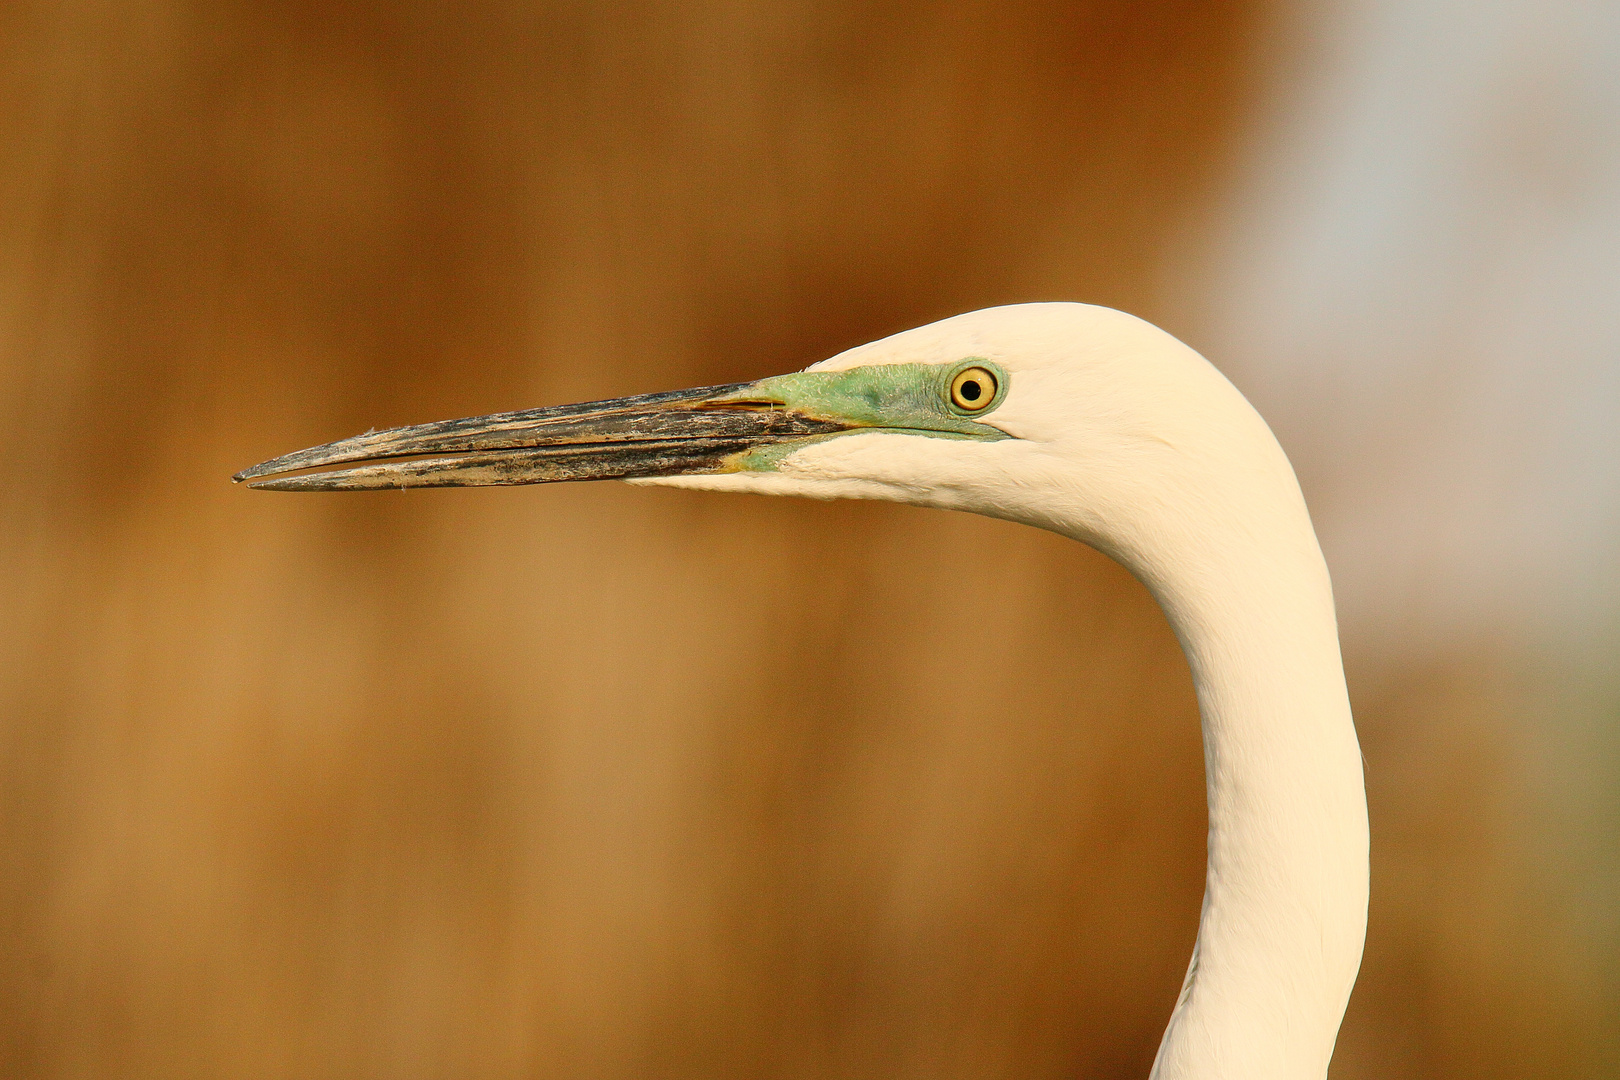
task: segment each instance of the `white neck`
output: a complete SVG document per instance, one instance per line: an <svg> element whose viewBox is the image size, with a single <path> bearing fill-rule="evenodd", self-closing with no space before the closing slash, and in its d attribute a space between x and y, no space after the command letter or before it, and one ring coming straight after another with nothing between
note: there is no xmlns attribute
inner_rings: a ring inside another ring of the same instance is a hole
<svg viewBox="0 0 1620 1080"><path fill-rule="evenodd" d="M1199 514L1136 533L1112 552L1145 582L1163 606L1189 660L1201 709L1209 818L1207 878L1199 934L1184 986L1154 1065L1155 1080L1323 1080L1359 964L1365 929L1368 882L1368 834L1361 758L1347 700L1328 573L1290 470L1286 483L1207 492Z"/></svg>
<svg viewBox="0 0 1620 1080"><path fill-rule="evenodd" d="M1012 388L989 421L1012 438L996 442L946 441L872 432L828 440L796 452L774 472L672 477L642 482L827 497L877 498L972 511L1047 528L1093 545L1129 567L1162 605L1188 656L1201 708L1209 808L1208 872L1198 944L1154 1069L1157 1080L1323 1080L1362 953L1368 885L1368 834L1361 761L1345 689L1329 577L1292 469L1266 425L1230 383L1192 350L1138 319L1085 305L1045 304L979 311L835 357L831 369L914 360L920 355L1002 357L1013 370Z"/></svg>

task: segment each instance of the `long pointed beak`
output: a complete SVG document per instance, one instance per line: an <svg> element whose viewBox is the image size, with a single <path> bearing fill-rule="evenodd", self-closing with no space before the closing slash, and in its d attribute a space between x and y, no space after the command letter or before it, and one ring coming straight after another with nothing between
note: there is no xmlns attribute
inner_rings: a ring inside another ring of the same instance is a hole
<svg viewBox="0 0 1620 1080"><path fill-rule="evenodd" d="M861 425L814 415L792 407L757 383L741 383L416 425L374 432L287 454L236 473L234 482L251 481L250 487L286 491L362 490L396 488L511 485L580 480L635 478L732 471L739 456L763 445L835 434ZM361 466L293 476L279 474L361 462Z"/></svg>

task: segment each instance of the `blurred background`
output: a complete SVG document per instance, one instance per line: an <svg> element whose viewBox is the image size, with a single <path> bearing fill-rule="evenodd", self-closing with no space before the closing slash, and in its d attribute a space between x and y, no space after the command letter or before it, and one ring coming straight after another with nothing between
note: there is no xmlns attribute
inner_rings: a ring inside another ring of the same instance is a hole
<svg viewBox="0 0 1620 1080"><path fill-rule="evenodd" d="M765 376L938 317L1002 302L1069 298L1131 309L1204 350L1262 408L1297 465L1335 574L1371 799L1374 889L1366 961L1340 1040L1334 1077L1620 1077L1620 183L1620 7L1581 0L1010 0L365 3L358 0L13 0L0 11L0 1075L17 1077L1144 1078L1196 932L1205 829L1196 707L1177 643L1142 587L1104 557L1061 538L986 519L877 504L816 504L599 485L321 497L252 494L227 482L245 464L365 428ZM957 593L961 566L995 567L995 589Z"/></svg>

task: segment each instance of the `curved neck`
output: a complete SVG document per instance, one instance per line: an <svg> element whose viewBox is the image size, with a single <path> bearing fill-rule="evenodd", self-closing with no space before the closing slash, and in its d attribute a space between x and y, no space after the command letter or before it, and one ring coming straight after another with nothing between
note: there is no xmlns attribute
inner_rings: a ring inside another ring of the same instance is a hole
<svg viewBox="0 0 1620 1080"><path fill-rule="evenodd" d="M1156 588L1189 658L1198 695L1204 738L1209 827L1206 889L1198 938L1185 983L1154 1066L1157 1079L1241 1077L1251 1080L1322 1080L1361 959L1368 889L1368 835L1361 759L1345 689L1327 573L1311 537L1309 559L1286 551L1171 576Z"/></svg>
<svg viewBox="0 0 1620 1080"><path fill-rule="evenodd" d="M1114 556L1142 581L1165 610L1190 664L1204 729L1204 769L1209 798L1209 860L1197 944L1152 1073L1159 1080L1323 1080L1358 967L1367 923L1367 806L1358 744L1346 694L1330 580L1298 487L1278 445L1267 437L1268 450L1257 469L1212 468L1201 483L1181 483L1156 513L1146 499L1102 518L1041 521Z"/></svg>
<svg viewBox="0 0 1620 1080"><path fill-rule="evenodd" d="M1323 1080L1360 962L1368 892L1368 833L1361 758L1345 688L1329 576L1290 469L1270 483L1239 492L1216 486L1187 495L1180 512L1112 536L1104 547L1147 585L1166 612L1190 663L1202 715L1209 822L1207 878L1199 934L1183 988L1153 1067L1155 1080ZM1069 534L1096 544L1098 535L1090 524Z"/></svg>

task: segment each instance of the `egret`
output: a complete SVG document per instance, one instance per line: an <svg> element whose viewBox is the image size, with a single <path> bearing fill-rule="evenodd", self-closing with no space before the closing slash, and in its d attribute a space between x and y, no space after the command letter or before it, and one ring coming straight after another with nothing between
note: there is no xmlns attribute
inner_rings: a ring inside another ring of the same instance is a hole
<svg viewBox="0 0 1620 1080"><path fill-rule="evenodd" d="M1213 365L1171 335L1123 312L1071 302L994 307L958 316L846 351L800 372L748 382L410 426L375 432L285 455L237 474L259 488L295 491L522 484L591 479L818 498L865 498L968 511L1045 528L1091 545L1126 566L1161 604L1189 662L1202 718L1208 815L1206 889L1192 958L1152 1069L1159 1080L1322 1080L1361 960L1368 898L1368 833L1362 763L1346 691L1329 576L1292 468L1263 419Z"/></svg>

